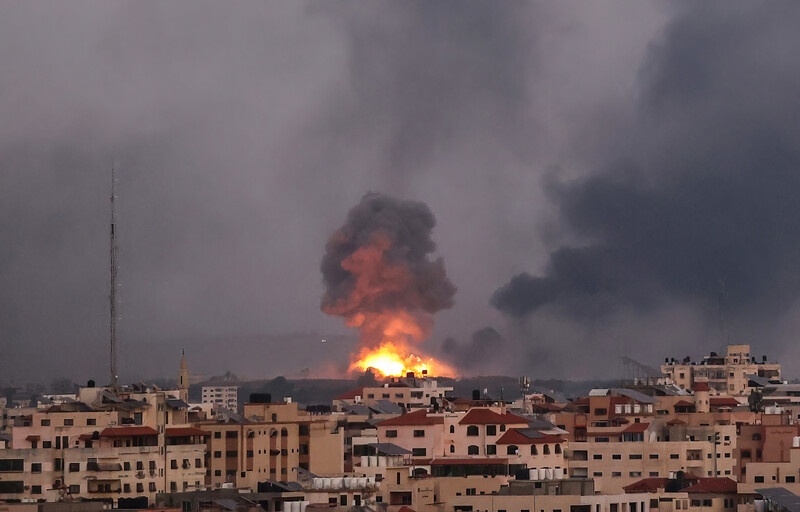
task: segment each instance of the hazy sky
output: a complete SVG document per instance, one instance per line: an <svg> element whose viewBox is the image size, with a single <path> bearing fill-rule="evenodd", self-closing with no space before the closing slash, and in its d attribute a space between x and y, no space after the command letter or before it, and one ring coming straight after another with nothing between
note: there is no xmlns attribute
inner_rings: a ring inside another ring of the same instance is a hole
<svg viewBox="0 0 800 512"><path fill-rule="evenodd" d="M788 375L797 375L800 283L800 114L800 5L792 2L381 2L7 2L0 3L0 381L107 378L109 183L112 163L119 168L120 322L121 380L175 373L181 348L186 348L191 370L211 376L229 370L252 377L334 374L344 367L359 335L319 310L323 288L320 267L326 240L367 191L426 202L438 221L432 235L457 291L453 308L439 313L427 349L476 372L576 378L617 375L624 353L654 366L666 356L698 355L731 342L753 343L753 353L782 358ZM471 351L487 363L470 365Z"/></svg>

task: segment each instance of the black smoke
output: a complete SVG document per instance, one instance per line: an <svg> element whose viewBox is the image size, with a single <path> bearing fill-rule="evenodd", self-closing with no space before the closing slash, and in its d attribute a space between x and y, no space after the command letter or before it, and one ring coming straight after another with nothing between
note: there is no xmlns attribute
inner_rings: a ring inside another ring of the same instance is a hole
<svg viewBox="0 0 800 512"><path fill-rule="evenodd" d="M491 305L511 317L524 318L546 310L571 319L590 320L624 310L651 310L671 301L692 304L710 319L724 313L746 319L776 320L800 298L800 200L800 118L796 115L800 108L800 68L795 57L800 51L800 5L781 3L784 8L766 11L757 4L708 4L697 5L669 25L658 45L653 46L639 74L640 91L631 123L617 125L618 135L599 157L600 168L586 176L569 180L556 175L547 185L566 233L573 241L554 248L542 273L516 275L492 294Z"/></svg>
<svg viewBox="0 0 800 512"><path fill-rule="evenodd" d="M378 193L368 193L349 211L344 225L332 234L327 243L321 266L325 288L322 304L324 313L345 317L349 325L361 328L363 341L370 343L380 341L389 324L399 316L406 321L415 322L421 333L402 331L417 341L426 338L432 323L432 315L440 310L452 307L456 288L447 277L443 258L430 258L436 247L431 235L436 219L426 204L416 201L402 200Z"/></svg>
<svg viewBox="0 0 800 512"><path fill-rule="evenodd" d="M442 352L448 359L460 369L467 371L473 370L486 371L489 366L500 357L505 347L505 338L492 327L485 327L474 332L469 340L465 342L460 342L453 338L447 338L442 345Z"/></svg>

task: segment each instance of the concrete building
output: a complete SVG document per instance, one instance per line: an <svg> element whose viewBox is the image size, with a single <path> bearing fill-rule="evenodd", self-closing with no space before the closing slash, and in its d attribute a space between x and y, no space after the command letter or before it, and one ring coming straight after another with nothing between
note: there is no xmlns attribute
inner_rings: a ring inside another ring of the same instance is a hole
<svg viewBox="0 0 800 512"><path fill-rule="evenodd" d="M234 411L238 411L238 386L202 386L202 403L222 406Z"/></svg>
<svg viewBox="0 0 800 512"><path fill-rule="evenodd" d="M726 355L719 355L713 352L706 356L700 361L696 362L690 361L688 357L678 362L673 358L666 361L661 367L662 372L676 385L684 389L690 389L698 382L706 382L714 394L721 395L744 396L749 395L750 389L748 384L750 376L779 381L781 377L781 366L777 363L769 362L764 355L760 360L751 355L750 345L728 345Z"/></svg>
<svg viewBox="0 0 800 512"><path fill-rule="evenodd" d="M404 409L409 410L432 407L432 399L441 407L454 388L439 385L436 379L408 377L410 378L397 378L378 386L370 386L360 387L338 396L334 400L334 407L340 411L340 404L361 405L371 406L384 401L394 403Z"/></svg>

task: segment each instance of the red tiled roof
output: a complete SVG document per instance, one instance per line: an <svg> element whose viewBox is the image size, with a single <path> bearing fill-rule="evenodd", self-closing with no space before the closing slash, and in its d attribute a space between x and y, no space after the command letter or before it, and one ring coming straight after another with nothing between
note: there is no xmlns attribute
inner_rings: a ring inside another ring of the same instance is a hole
<svg viewBox="0 0 800 512"><path fill-rule="evenodd" d="M710 406L728 406L733 407L741 405L739 401L732 397L721 397L717 398L710 398Z"/></svg>
<svg viewBox="0 0 800 512"><path fill-rule="evenodd" d="M403 426L426 425L443 424L445 419L441 416L428 416L427 410L419 410L392 418L380 422L375 426Z"/></svg>
<svg viewBox="0 0 800 512"><path fill-rule="evenodd" d="M674 406L672 407L693 407L696 405L693 403L685 400L681 400L672 405Z"/></svg>
<svg viewBox="0 0 800 512"><path fill-rule="evenodd" d="M358 388L354 389L344 393L334 398L336 400L350 400L355 399L356 396L363 396L364 387L360 387Z"/></svg>
<svg viewBox="0 0 800 512"><path fill-rule="evenodd" d="M623 487L623 490L627 493L652 492L665 487L669 479L667 478L645 478Z"/></svg>
<svg viewBox="0 0 800 512"><path fill-rule="evenodd" d="M544 434L540 437L529 438L516 429L510 429L500 437L495 444L506 444L510 445L531 444L561 443L565 440L559 436Z"/></svg>
<svg viewBox="0 0 800 512"><path fill-rule="evenodd" d="M649 423L643 423L634 423L627 427L622 433L644 433L647 429L649 427Z"/></svg>
<svg viewBox="0 0 800 512"><path fill-rule="evenodd" d="M686 424L686 422L679 419L674 419L669 421L668 420L667 425L673 426L671 425L677 425Z"/></svg>
<svg viewBox="0 0 800 512"><path fill-rule="evenodd" d="M93 438L93 434L82 434L79 436L79 440L82 441L92 440Z"/></svg>
<svg viewBox="0 0 800 512"><path fill-rule="evenodd" d="M698 483L682 490L685 492L694 493L734 494L732 493L737 493L737 483L730 478L719 477L715 478L701 478Z"/></svg>
<svg viewBox="0 0 800 512"><path fill-rule="evenodd" d="M150 427L142 426L135 426L133 427L125 427L105 428L100 434L101 437L128 437L147 436L158 435L157 431Z"/></svg>
<svg viewBox="0 0 800 512"><path fill-rule="evenodd" d="M210 436L211 434L203 430L191 427L180 427L176 428L170 428L166 429L166 437L179 437L206 436Z"/></svg>
<svg viewBox="0 0 800 512"><path fill-rule="evenodd" d="M692 386L692 390L696 392L697 391L710 391L710 389L707 383L703 382L697 382Z"/></svg>
<svg viewBox="0 0 800 512"><path fill-rule="evenodd" d="M528 420L519 416L509 413L501 414L489 409L483 408L472 408L459 422L460 425L497 424L519 424L528 425Z"/></svg>
<svg viewBox="0 0 800 512"><path fill-rule="evenodd" d="M398 508L397 512L417 512L415 511L409 507L404 505L399 510Z"/></svg>
<svg viewBox="0 0 800 512"><path fill-rule="evenodd" d="M450 465L507 465L507 459L491 458L438 458L431 461L431 466Z"/></svg>

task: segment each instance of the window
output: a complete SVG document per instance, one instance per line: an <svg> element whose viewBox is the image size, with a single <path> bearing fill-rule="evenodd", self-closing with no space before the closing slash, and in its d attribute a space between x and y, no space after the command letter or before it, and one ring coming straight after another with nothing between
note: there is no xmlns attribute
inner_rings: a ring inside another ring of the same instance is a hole
<svg viewBox="0 0 800 512"><path fill-rule="evenodd" d="M426 455L426 448L413 448L412 451L412 456L419 457L427 456Z"/></svg>
<svg viewBox="0 0 800 512"><path fill-rule="evenodd" d="M96 424L96 418L88 418L87 421L87 426L95 426Z"/></svg>
<svg viewBox="0 0 800 512"><path fill-rule="evenodd" d="M559 454L563 452L562 451L560 444L556 444L554 447L554 452L555 454Z"/></svg>
<svg viewBox="0 0 800 512"><path fill-rule="evenodd" d="M545 455L549 455L550 454L550 450L549 445L545 444L546 445L543 445L542 453Z"/></svg>
<svg viewBox="0 0 800 512"><path fill-rule="evenodd" d="M425 430L414 430L413 432L413 436L416 437L425 437Z"/></svg>
<svg viewBox="0 0 800 512"><path fill-rule="evenodd" d="M144 466L143 461L139 460L136 464L136 469L139 470L143 470L144 468Z"/></svg>
<svg viewBox="0 0 800 512"><path fill-rule="evenodd" d="M40 463L32 463L31 466L31 473L41 473L42 471L42 464Z"/></svg>
<svg viewBox="0 0 800 512"><path fill-rule="evenodd" d="M170 468L173 469L178 469L178 465L177 460L174 459L170 461Z"/></svg>
<svg viewBox="0 0 800 512"><path fill-rule="evenodd" d="M497 453L497 449L496 445L492 444L486 446L486 454L489 455L494 455Z"/></svg>
<svg viewBox="0 0 800 512"><path fill-rule="evenodd" d="M615 460L621 460L621 454L612 454L612 459Z"/></svg>
<svg viewBox="0 0 800 512"><path fill-rule="evenodd" d="M42 419L41 422L41 426L50 426L51 422L51 420L49 419Z"/></svg>
<svg viewBox="0 0 800 512"><path fill-rule="evenodd" d="M654 453L655 454L649 454L649 459L654 460L655 460L659 459L659 455Z"/></svg>
<svg viewBox="0 0 800 512"><path fill-rule="evenodd" d="M712 505L712 500L710 499L703 499L703 507L711 507Z"/></svg>
<svg viewBox="0 0 800 512"><path fill-rule="evenodd" d="M754 478L754 482L757 483L764 483L764 476L755 476Z"/></svg>
<svg viewBox="0 0 800 512"><path fill-rule="evenodd" d="M602 460L603 458L602 454L594 454L593 457L594 460Z"/></svg>
<svg viewBox="0 0 800 512"><path fill-rule="evenodd" d="M389 438L396 438L397 436L397 430L387 430L386 433L386 437Z"/></svg>
<svg viewBox="0 0 800 512"><path fill-rule="evenodd" d="M216 439L220 439L221 437L221 433L220 431L216 431L215 433L214 431L214 438Z"/></svg>
<svg viewBox="0 0 800 512"><path fill-rule="evenodd" d="M595 442L598 443L608 443L609 441L609 437L595 437Z"/></svg>
<svg viewBox="0 0 800 512"><path fill-rule="evenodd" d="M70 485L68 488L68 493L71 494L79 494L80 492L80 485ZM110 493L110 488L109 491Z"/></svg>
<svg viewBox="0 0 800 512"><path fill-rule="evenodd" d="M622 473L620 472L612 472L612 477L617 478L622 476Z"/></svg>
<svg viewBox="0 0 800 512"><path fill-rule="evenodd" d="M514 445L511 445L507 446L507 455L514 455L518 454L519 451L518 446Z"/></svg>
<svg viewBox="0 0 800 512"><path fill-rule="evenodd" d="M497 426L495 425L488 425L486 428L486 434L488 435L492 435L492 436L497 434Z"/></svg>
<svg viewBox="0 0 800 512"><path fill-rule="evenodd" d="M479 431L478 427L474 425L471 425L467 427L467 436L477 436L479 435Z"/></svg>
<svg viewBox="0 0 800 512"><path fill-rule="evenodd" d="M74 420L70 418L65 418L63 423L65 427L66 426L71 426L74 424Z"/></svg>
<svg viewBox="0 0 800 512"><path fill-rule="evenodd" d="M42 494L42 489L41 485L35 485L31 486L31 494Z"/></svg>
<svg viewBox="0 0 800 512"><path fill-rule="evenodd" d="M465 494L468 496L473 496L477 494L476 489L477 488L468 488L465 490Z"/></svg>
<svg viewBox="0 0 800 512"><path fill-rule="evenodd" d="M760 433L756 433L752 435L752 440L756 441L760 441L761 440L761 436Z"/></svg>
<svg viewBox="0 0 800 512"><path fill-rule="evenodd" d="M454 425L450 425L450 433L453 434L455 433L455 427Z"/></svg>
<svg viewBox="0 0 800 512"><path fill-rule="evenodd" d="M221 451L214 451L214 458L221 458L222 456Z"/></svg>
<svg viewBox="0 0 800 512"><path fill-rule="evenodd" d="M659 472L657 471L652 471L650 472L649 473L649 477L657 477L659 476Z"/></svg>
<svg viewBox="0 0 800 512"><path fill-rule="evenodd" d="M149 485L149 491L151 492L155 492L156 490L156 486L155 482L150 482Z"/></svg>
<svg viewBox="0 0 800 512"><path fill-rule="evenodd" d="M76 462L72 463L69 463L69 472L76 472L80 471L80 463Z"/></svg>
<svg viewBox="0 0 800 512"><path fill-rule="evenodd" d="M226 439L234 439L238 438L238 432L236 431L226 431Z"/></svg>
<svg viewBox="0 0 800 512"><path fill-rule="evenodd" d="M52 447L52 442L50 441L43 441L42 444L42 448L47 449L53 448Z"/></svg>
<svg viewBox="0 0 800 512"><path fill-rule="evenodd" d="M195 461L195 468L202 468L203 466L203 462L201 458L196 458Z"/></svg>
<svg viewBox="0 0 800 512"><path fill-rule="evenodd" d="M129 483L125 483L124 485L123 483L123 492L125 493L129 493L131 492L131 488Z"/></svg>
<svg viewBox="0 0 800 512"><path fill-rule="evenodd" d="M123 469L126 471L130 471L131 467L130 461L124 461L123 464Z"/></svg>
<svg viewBox="0 0 800 512"><path fill-rule="evenodd" d="M786 476L785 478L785 482L788 483L795 483L796 479L795 480L795 476Z"/></svg>
<svg viewBox="0 0 800 512"><path fill-rule="evenodd" d="M219 477L221 476L221 470L215 470L214 475L214 476ZM274 472L274 470L271 471Z"/></svg>
<svg viewBox="0 0 800 512"><path fill-rule="evenodd" d="M593 477L602 477L603 475L603 473L598 471L594 472L593 473Z"/></svg>
<svg viewBox="0 0 800 512"><path fill-rule="evenodd" d="M642 458L642 454L630 454L629 457L630 460L641 460Z"/></svg>
<svg viewBox="0 0 800 512"><path fill-rule="evenodd" d="M594 412L595 416L605 416L609 413L608 412L606 408L596 408Z"/></svg>
<svg viewBox="0 0 800 512"><path fill-rule="evenodd" d="M641 477L642 473L639 471L633 471L629 472L629 477L631 477L636 478Z"/></svg>
<svg viewBox="0 0 800 512"><path fill-rule="evenodd" d="M679 454L670 454L670 459L679 459Z"/></svg>
<svg viewBox="0 0 800 512"><path fill-rule="evenodd" d="M531 455L538 455L538 450L536 446L537 445L531 445Z"/></svg>
<svg viewBox="0 0 800 512"><path fill-rule="evenodd" d="M478 455L479 453L479 447L476 445L470 445L468 448L468 454L471 455Z"/></svg>
<svg viewBox="0 0 800 512"><path fill-rule="evenodd" d="M455 446L451 444L449 449L450 453L455 453Z"/></svg>

